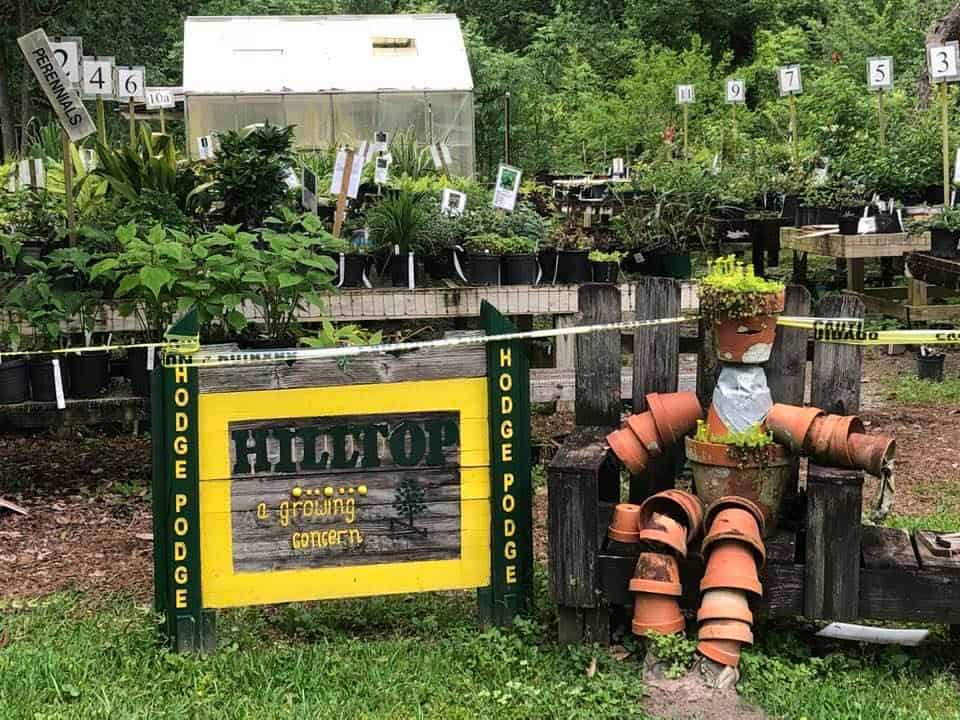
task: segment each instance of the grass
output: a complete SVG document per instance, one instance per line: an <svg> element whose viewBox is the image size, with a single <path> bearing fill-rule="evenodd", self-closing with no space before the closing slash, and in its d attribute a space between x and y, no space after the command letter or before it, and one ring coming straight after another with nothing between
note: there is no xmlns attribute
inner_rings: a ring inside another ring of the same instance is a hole
<svg viewBox="0 0 960 720"><path fill-rule="evenodd" d="M888 385L889 398L901 404L919 405L955 403L960 402L960 379L946 379L941 383L925 380L921 380L913 376L901 376L896 378Z"/></svg>

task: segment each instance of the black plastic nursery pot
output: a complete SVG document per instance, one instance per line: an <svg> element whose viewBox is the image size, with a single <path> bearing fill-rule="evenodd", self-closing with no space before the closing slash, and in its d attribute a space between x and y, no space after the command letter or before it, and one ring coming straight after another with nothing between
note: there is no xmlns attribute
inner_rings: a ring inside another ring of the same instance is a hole
<svg viewBox="0 0 960 720"><path fill-rule="evenodd" d="M840 235L854 235L858 234L860 216L843 215L838 222Z"/></svg>
<svg viewBox="0 0 960 720"><path fill-rule="evenodd" d="M148 351L154 353L154 367L158 366L160 362L159 352L156 348L136 347L128 350L127 357L127 373L131 382L133 395L139 397L150 397L150 373L147 368Z"/></svg>
<svg viewBox="0 0 960 720"><path fill-rule="evenodd" d="M590 282L591 278L591 271L588 250L562 250L558 252L556 283L561 284L574 284Z"/></svg>
<svg viewBox="0 0 960 720"><path fill-rule="evenodd" d="M411 257L414 253L400 253L399 255L395 254L390 256L389 261L391 282L394 287L416 287L416 259L411 263ZM414 274L414 278L410 278L411 265Z"/></svg>
<svg viewBox="0 0 960 720"><path fill-rule="evenodd" d="M29 399L29 377L27 359L17 358L0 362L0 404L15 404L24 402Z"/></svg>
<svg viewBox="0 0 960 720"><path fill-rule="evenodd" d="M890 213L879 213L876 217L876 221L877 233L896 233L901 231L898 217L894 214Z"/></svg>
<svg viewBox="0 0 960 720"><path fill-rule="evenodd" d="M542 271L541 284L552 284L556 282L557 263L559 256L558 251L554 248L545 248L538 251L537 258Z"/></svg>
<svg viewBox="0 0 960 720"><path fill-rule="evenodd" d="M40 245L30 244L24 244L20 249L14 269L15 274L22 276L29 275L34 272L34 268L27 263L27 259L33 259L38 260L42 257L43 249Z"/></svg>
<svg viewBox="0 0 960 720"><path fill-rule="evenodd" d="M616 284L619 276L619 263L610 261L591 261L592 281L594 282Z"/></svg>
<svg viewBox="0 0 960 720"><path fill-rule="evenodd" d="M424 266L425 271L429 277L440 280L445 279L459 279L453 261L453 254L457 251L452 250L436 255L428 255L423 258Z"/></svg>
<svg viewBox="0 0 960 720"><path fill-rule="evenodd" d="M663 276L678 279L689 279L692 275L692 264L690 255L677 253L662 253L657 256L659 267L659 274Z"/></svg>
<svg viewBox="0 0 960 720"><path fill-rule="evenodd" d="M501 256L493 254L471 254L467 254L467 262L466 275L470 284L481 285L496 285L500 284L500 276Z"/></svg>
<svg viewBox="0 0 960 720"><path fill-rule="evenodd" d="M364 254L344 254L342 258L339 256L333 259L338 263L338 272L337 285L342 288L350 288L363 287L363 277L370 260L369 256Z"/></svg>
<svg viewBox="0 0 960 720"><path fill-rule="evenodd" d="M934 229L930 231L931 241L931 254L936 257L945 258L955 258L960 257L960 252L958 252L958 243L960 243L960 232L956 232L943 229Z"/></svg>
<svg viewBox="0 0 960 720"><path fill-rule="evenodd" d="M52 357L42 357L29 360L28 369L33 400L39 402L57 402L54 367L58 367L62 390L65 396L69 394L69 377L65 367L64 357L59 357L56 366Z"/></svg>
<svg viewBox="0 0 960 720"><path fill-rule="evenodd" d="M71 397L87 399L97 397L103 394L109 385L110 372L109 365L109 354L106 350L73 354L68 354L66 358Z"/></svg>
<svg viewBox="0 0 960 720"><path fill-rule="evenodd" d="M531 285L537 283L539 268L536 254L530 253L528 254L506 254L501 257L501 285Z"/></svg>
<svg viewBox="0 0 960 720"><path fill-rule="evenodd" d="M933 205L942 204L944 201L944 189L942 184L940 185L931 185L926 187L924 194L925 200L928 204Z"/></svg>
<svg viewBox="0 0 960 720"><path fill-rule="evenodd" d="M924 380L930 380L936 382L943 382L944 378L944 368L945 354L941 353L927 355L923 355L918 353L916 357L917 363L917 378Z"/></svg>

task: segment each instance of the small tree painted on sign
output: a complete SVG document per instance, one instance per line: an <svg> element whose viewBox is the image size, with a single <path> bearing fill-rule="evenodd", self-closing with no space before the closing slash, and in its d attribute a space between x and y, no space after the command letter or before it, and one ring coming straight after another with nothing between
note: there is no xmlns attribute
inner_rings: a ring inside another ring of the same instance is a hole
<svg viewBox="0 0 960 720"><path fill-rule="evenodd" d="M396 519L391 519L391 531L395 525L406 526L411 531L424 535L428 534L426 529L417 528L414 524L414 519L426 509L424 489L416 478L408 477L402 480L396 490L393 508L402 516L406 518L406 522Z"/></svg>

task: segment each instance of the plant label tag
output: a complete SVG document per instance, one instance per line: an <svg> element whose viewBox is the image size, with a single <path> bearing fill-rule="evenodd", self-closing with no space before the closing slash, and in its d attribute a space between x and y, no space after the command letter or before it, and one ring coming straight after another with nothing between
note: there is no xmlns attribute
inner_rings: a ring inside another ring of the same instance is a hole
<svg viewBox="0 0 960 720"><path fill-rule="evenodd" d="M728 79L726 82L726 102L729 104L741 104L745 103L745 81L741 79Z"/></svg>
<svg viewBox="0 0 960 720"><path fill-rule="evenodd" d="M79 89L81 77L82 37L62 37L58 42L50 42L50 46L60 67L73 89Z"/></svg>
<svg viewBox="0 0 960 720"><path fill-rule="evenodd" d="M955 82L960 81L960 41L951 41L943 44L933 44L927 46L927 58L931 81L936 82Z"/></svg>
<svg viewBox="0 0 960 720"><path fill-rule="evenodd" d="M438 171L443 171L443 165L442 160L439 149L436 145L431 145L430 148L431 159L435 169Z"/></svg>
<svg viewBox="0 0 960 720"><path fill-rule="evenodd" d="M441 201L441 210L442 214L452 217L457 217L461 216L465 209L467 200L467 194L450 188L444 188L442 192Z"/></svg>
<svg viewBox="0 0 960 720"><path fill-rule="evenodd" d="M389 133L383 130L379 130L374 133L374 140L371 146L373 153L382 153L387 152L389 144Z"/></svg>
<svg viewBox="0 0 960 720"><path fill-rule="evenodd" d="M317 209L317 177L309 167L304 166L303 171L303 182L301 188L301 204L305 210L312 213L316 213Z"/></svg>
<svg viewBox="0 0 960 720"><path fill-rule="evenodd" d="M292 167L287 167L283 177L284 182L289 190L295 190L301 186L299 179Z"/></svg>
<svg viewBox="0 0 960 720"><path fill-rule="evenodd" d="M133 66L129 67L119 66L115 70L116 74L115 78L116 98L119 100L132 100L145 102L146 98L145 91L145 70L143 66Z"/></svg>
<svg viewBox="0 0 960 720"><path fill-rule="evenodd" d="M347 154L348 152L346 148L339 148L334 165L329 192L330 196L339 196L343 182L343 176L345 171L347 160Z"/></svg>
<svg viewBox="0 0 960 720"><path fill-rule="evenodd" d="M154 368L155 362L155 350L152 346L148 346L146 354L146 369L148 372L152 372Z"/></svg>
<svg viewBox="0 0 960 720"><path fill-rule="evenodd" d="M381 155L375 158L375 168L374 179L376 184L381 185L386 185L389 180L389 169L392 158L388 155Z"/></svg>
<svg viewBox="0 0 960 720"><path fill-rule="evenodd" d="M89 173L93 171L97 168L97 156L95 150L91 149L81 148L79 152L81 163L84 169L85 173Z"/></svg>
<svg viewBox="0 0 960 720"><path fill-rule="evenodd" d="M59 359L55 358L51 360L53 372L54 387L56 400L56 405L59 410L64 410L66 406L65 403L65 396L63 386L63 382L61 374L61 368Z"/></svg>
<svg viewBox="0 0 960 720"><path fill-rule="evenodd" d="M519 168L513 167L502 163L498 168L493 200L493 208L510 211L514 209L518 195L522 172Z"/></svg>
<svg viewBox="0 0 960 720"><path fill-rule="evenodd" d="M871 234L876 233L877 230L876 217L864 217L859 220L858 225L858 234Z"/></svg>
<svg viewBox="0 0 960 720"><path fill-rule="evenodd" d="M676 102L681 105L686 104L693 104L695 101L695 90L693 84L681 84L676 86Z"/></svg>
<svg viewBox="0 0 960 720"><path fill-rule="evenodd" d="M208 135L197 137L198 153L199 159L204 160L212 159L215 155L213 145L212 136Z"/></svg>
<svg viewBox="0 0 960 720"><path fill-rule="evenodd" d="M114 95L113 77L114 73L114 58L110 57L104 58L84 57L81 64L82 84L82 91L84 99L112 99Z"/></svg>
<svg viewBox="0 0 960 720"><path fill-rule="evenodd" d="M175 96L172 88L156 87L148 87L145 92L146 98L146 106L148 110L164 109L175 107Z"/></svg>
<svg viewBox="0 0 960 720"><path fill-rule="evenodd" d="M779 92L781 97L802 94L803 90L802 83L801 69L799 65L795 64L780 67L778 71L779 83Z"/></svg>
<svg viewBox="0 0 960 720"><path fill-rule="evenodd" d="M892 90L894 81L894 62L892 57L888 56L867 58L867 79L869 89L878 91Z"/></svg>
<svg viewBox="0 0 960 720"><path fill-rule="evenodd" d="M354 154L346 196L351 199L356 199L359 193L359 188L367 151L368 145L367 141L362 141L359 148Z"/></svg>
<svg viewBox="0 0 960 720"><path fill-rule="evenodd" d="M40 189L45 187L45 168L42 159L33 158L18 161L18 177L20 186Z"/></svg>
<svg viewBox="0 0 960 720"><path fill-rule="evenodd" d="M611 173L614 178L620 178L624 177L625 173L625 163L623 157L615 157L612 161L612 171Z"/></svg>

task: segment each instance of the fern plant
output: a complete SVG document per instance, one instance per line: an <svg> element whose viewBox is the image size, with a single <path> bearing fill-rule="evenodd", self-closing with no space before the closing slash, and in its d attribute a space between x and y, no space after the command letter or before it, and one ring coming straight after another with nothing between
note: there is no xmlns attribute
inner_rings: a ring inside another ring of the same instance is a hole
<svg viewBox="0 0 960 720"><path fill-rule="evenodd" d="M367 222L371 239L377 246L391 249L396 248L400 253L417 252L421 249L429 219L429 215L424 196L418 193L402 190L389 193L383 200L368 211Z"/></svg>

